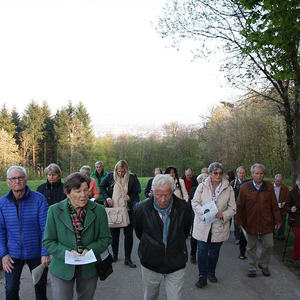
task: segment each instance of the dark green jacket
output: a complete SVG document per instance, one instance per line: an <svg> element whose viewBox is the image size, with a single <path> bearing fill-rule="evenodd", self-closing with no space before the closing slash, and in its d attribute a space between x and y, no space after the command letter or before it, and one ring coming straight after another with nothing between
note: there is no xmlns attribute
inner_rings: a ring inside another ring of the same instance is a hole
<svg viewBox="0 0 300 300"><path fill-rule="evenodd" d="M52 255L52 259L49 268L52 274L62 279L69 280L73 278L75 271L75 266L66 264L64 263L65 255L65 250L76 250L76 239L74 230L67 205L68 199L64 200L51 206L48 211L47 221L44 235L43 244L47 250ZM110 231L108 226L107 217L104 207L91 201L88 201L88 208L84 223L84 229L82 235L82 243L85 248L93 250L96 257L98 260L101 253L105 251L111 242L111 238ZM82 266L83 278L90 278L96 276L95 262Z"/></svg>
<svg viewBox="0 0 300 300"><path fill-rule="evenodd" d="M97 183L97 187L99 194L98 200L97 198L96 201L102 204L104 203L106 199L104 197L100 190L100 185L102 181L106 176L108 173L108 172L103 170L103 172L101 178L98 177L96 173L97 171L98 170L94 170L91 174L91 178L95 179L96 183Z"/></svg>

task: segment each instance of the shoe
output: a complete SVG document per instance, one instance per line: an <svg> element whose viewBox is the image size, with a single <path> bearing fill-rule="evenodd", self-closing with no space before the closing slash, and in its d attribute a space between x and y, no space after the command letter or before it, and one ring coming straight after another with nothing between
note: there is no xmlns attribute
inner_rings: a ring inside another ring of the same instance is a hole
<svg viewBox="0 0 300 300"><path fill-rule="evenodd" d="M195 255L191 255L190 258L191 265L192 264L196 264L196 256Z"/></svg>
<svg viewBox="0 0 300 300"><path fill-rule="evenodd" d="M125 260L124 264L130 267L131 268L136 268L136 264L133 263L130 258L125 258Z"/></svg>
<svg viewBox="0 0 300 300"><path fill-rule="evenodd" d="M118 260L118 255L117 254L113 254L113 262L117 262Z"/></svg>
<svg viewBox="0 0 300 300"><path fill-rule="evenodd" d="M268 267L264 267L260 264L258 264L258 267L262 270L262 274L267 277L269 277L271 275L269 271Z"/></svg>
<svg viewBox="0 0 300 300"><path fill-rule="evenodd" d="M252 278L256 277L256 270L249 270L247 275L249 275L247 276Z"/></svg>
<svg viewBox="0 0 300 300"><path fill-rule="evenodd" d="M248 258L244 255L240 255L239 258L240 260L244 260Z"/></svg>
<svg viewBox="0 0 300 300"><path fill-rule="evenodd" d="M239 245L239 240L235 240L235 245Z"/></svg>
<svg viewBox="0 0 300 300"><path fill-rule="evenodd" d="M200 276L198 281L195 283L196 287L201 288L202 288L207 285L207 278L204 276Z"/></svg>
<svg viewBox="0 0 300 300"><path fill-rule="evenodd" d="M219 282L218 281L218 280L215 275L208 275L208 280L213 283Z"/></svg>

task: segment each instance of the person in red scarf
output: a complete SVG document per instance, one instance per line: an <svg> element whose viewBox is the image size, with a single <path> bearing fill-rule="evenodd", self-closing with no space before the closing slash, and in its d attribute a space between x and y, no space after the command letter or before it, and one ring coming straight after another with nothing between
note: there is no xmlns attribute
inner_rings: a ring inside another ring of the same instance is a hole
<svg viewBox="0 0 300 300"><path fill-rule="evenodd" d="M48 211L47 221L44 235L43 244L52 257L49 267L49 271L52 288L52 298L58 300L73 299L74 284L76 280L77 299L92 300L96 289L98 277L96 269L96 262L80 265L65 263L65 253L67 249L77 257L83 256L91 249L98 260L101 253L105 251L111 242L111 237L108 225L107 216L104 207L95 202L89 200L89 187L90 179L85 175L81 173L73 173L66 178L64 184L64 188L67 198L60 202L51 206Z"/></svg>

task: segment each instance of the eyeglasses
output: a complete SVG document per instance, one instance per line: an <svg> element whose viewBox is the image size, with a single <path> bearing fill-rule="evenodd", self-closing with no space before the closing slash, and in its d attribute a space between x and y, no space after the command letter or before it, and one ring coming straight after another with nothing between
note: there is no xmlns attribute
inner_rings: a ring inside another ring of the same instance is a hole
<svg viewBox="0 0 300 300"><path fill-rule="evenodd" d="M223 172L213 172L214 175L218 175L222 176L223 174Z"/></svg>
<svg viewBox="0 0 300 300"><path fill-rule="evenodd" d="M157 198L162 199L162 198L166 199L170 198L172 194L168 193L170 194L158 194L154 193L154 197Z"/></svg>
<svg viewBox="0 0 300 300"><path fill-rule="evenodd" d="M7 178L8 180L15 183L15 182L20 181L21 182L25 180L25 176L19 176L21 177L17 177Z"/></svg>

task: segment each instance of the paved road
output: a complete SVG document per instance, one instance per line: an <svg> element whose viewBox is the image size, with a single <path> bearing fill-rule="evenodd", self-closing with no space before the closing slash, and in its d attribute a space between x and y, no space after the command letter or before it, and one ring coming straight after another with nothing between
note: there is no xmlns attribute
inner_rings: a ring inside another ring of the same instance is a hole
<svg viewBox="0 0 300 300"><path fill-rule="evenodd" d="M259 272L257 278L247 278L247 262L238 260L238 246L234 245L233 235L222 247L217 270L218 283L214 284L209 283L204 289L199 289L194 286L197 279L197 266L188 263L185 276L184 295L183 299L199 299L204 300L208 299L237 300L278 300L282 299L286 300L290 300L300 299L300 282L298 278L286 268L283 264L273 257L270 265L271 277L265 277ZM123 264L123 250L120 254L120 260L114 264L114 272L106 281L102 282L98 281L98 286L96 292L95 299L108 300L137 300L142 299L142 295L140 265L137 256L137 249L138 243L135 238L135 242L132 257L134 262L138 265L138 269L131 269ZM34 299L34 293L30 278L30 274L26 266L22 274L20 296L22 300L29 300ZM4 286L3 271L0 271L0 299L4 299ZM161 286L161 294L159 300L166 299L164 288ZM48 289L49 299L51 299L51 289L48 281ZM124 245L120 244L120 252ZM119 241L123 241L122 237Z"/></svg>

